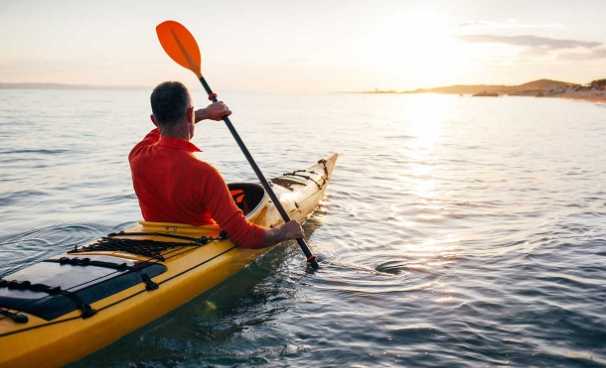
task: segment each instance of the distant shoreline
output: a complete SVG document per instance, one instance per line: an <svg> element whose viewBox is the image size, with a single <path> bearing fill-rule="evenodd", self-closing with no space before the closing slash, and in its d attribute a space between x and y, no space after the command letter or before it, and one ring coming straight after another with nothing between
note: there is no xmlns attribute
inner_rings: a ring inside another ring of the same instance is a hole
<svg viewBox="0 0 606 368"><path fill-rule="evenodd" d="M596 103L605 104L606 104L606 92L602 92L601 94L590 95L578 94L563 94L559 96L554 97L582 100Z"/></svg>
<svg viewBox="0 0 606 368"><path fill-rule="evenodd" d="M428 93L469 95L481 97L515 96L538 97L554 97L581 100L606 104L606 79L601 79L584 86L577 84L548 80L539 80L515 86L499 85L458 85L430 88L421 88L413 90L383 90L379 89L364 91L344 91L336 93L357 94L417 94ZM0 90L140 90L153 88L148 86L68 84L57 83L0 83Z"/></svg>
<svg viewBox="0 0 606 368"><path fill-rule="evenodd" d="M599 103L606 103L606 79L595 80L584 85L547 79L538 80L518 85L457 85L429 88L421 88L413 90L385 90L377 89L369 91L362 91L356 93L369 94L408 94L431 93L447 94L470 95L478 97L518 96L539 97L552 97L584 100Z"/></svg>

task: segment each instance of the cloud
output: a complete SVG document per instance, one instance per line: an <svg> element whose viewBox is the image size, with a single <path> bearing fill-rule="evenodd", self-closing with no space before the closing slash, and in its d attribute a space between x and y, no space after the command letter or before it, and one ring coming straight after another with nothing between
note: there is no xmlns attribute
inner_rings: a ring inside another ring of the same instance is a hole
<svg viewBox="0 0 606 368"><path fill-rule="evenodd" d="M521 35L511 36L482 34L477 34L473 35L466 35L460 36L461 39L468 42L477 43L498 43L511 45L515 46L526 47L544 50L557 50L579 48L591 49L602 45L602 42L585 41L566 39L561 39L546 37L531 35Z"/></svg>
<svg viewBox="0 0 606 368"><path fill-rule="evenodd" d="M589 60L602 59L606 58L606 48L597 48L599 49L594 49L589 52L566 52L558 54L558 58L565 60Z"/></svg>
<svg viewBox="0 0 606 368"><path fill-rule="evenodd" d="M532 24L518 23L518 21L514 19L510 19L506 21L495 21L479 20L466 22L459 24L459 27L463 28L480 30L481 29L543 29L564 28L562 24L555 23L549 24Z"/></svg>

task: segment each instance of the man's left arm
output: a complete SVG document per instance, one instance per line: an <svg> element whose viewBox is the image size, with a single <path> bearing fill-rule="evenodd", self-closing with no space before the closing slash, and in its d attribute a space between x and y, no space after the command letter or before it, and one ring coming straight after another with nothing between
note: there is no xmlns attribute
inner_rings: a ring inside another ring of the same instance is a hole
<svg viewBox="0 0 606 368"><path fill-rule="evenodd" d="M195 111L195 123L208 119L218 121L223 119L231 114L231 110L221 101L212 103L205 108L199 109Z"/></svg>

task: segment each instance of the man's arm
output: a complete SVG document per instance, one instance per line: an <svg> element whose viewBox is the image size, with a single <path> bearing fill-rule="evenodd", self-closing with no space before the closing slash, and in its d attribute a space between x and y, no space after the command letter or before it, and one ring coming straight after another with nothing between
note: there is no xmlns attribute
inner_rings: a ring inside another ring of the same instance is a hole
<svg viewBox="0 0 606 368"><path fill-rule="evenodd" d="M303 231L300 224L295 221L291 221L276 228L267 228L248 222L242 212L236 205L233 200L226 184L222 177L213 167L209 165L209 169L204 180L205 184L202 201L220 227L227 232L231 240L239 246L245 248L260 248L270 246L284 241L303 237Z"/></svg>
<svg viewBox="0 0 606 368"><path fill-rule="evenodd" d="M227 116L229 116L231 113L230 109L221 101L209 104L206 108L195 110L195 123L208 119L217 121L221 120Z"/></svg>
<svg viewBox="0 0 606 368"><path fill-rule="evenodd" d="M301 226L297 221L292 220L278 227L274 228L266 229L265 234L264 247L271 246L287 240L292 240L305 237Z"/></svg>

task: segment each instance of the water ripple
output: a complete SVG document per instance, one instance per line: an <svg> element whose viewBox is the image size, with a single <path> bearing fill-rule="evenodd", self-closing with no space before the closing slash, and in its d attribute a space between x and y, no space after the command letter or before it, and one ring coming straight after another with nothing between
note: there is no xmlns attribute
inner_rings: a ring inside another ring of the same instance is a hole
<svg viewBox="0 0 606 368"><path fill-rule="evenodd" d="M222 97L233 105L239 130L268 177L302 166L334 150L342 153L323 207L305 227L312 249L324 259L320 271L308 273L295 243L279 247L209 293L104 350L74 365L85 367L309 366L310 362L319 367L591 367L606 366L606 271L606 232L603 225L606 214L606 171L603 164L606 129L602 108L553 99L511 98L488 101L456 96L404 95L367 96L361 95L290 96L231 94ZM0 177L0 271L1 275L133 224L140 216L126 158L130 147L152 127L147 123L149 90L124 91L0 91L0 135L7 143L0 151L3 171ZM194 142L205 150L199 156L217 166L228 180L254 180L254 174L221 124L203 124L198 127ZM200 91L194 92L195 101L207 100Z"/></svg>

